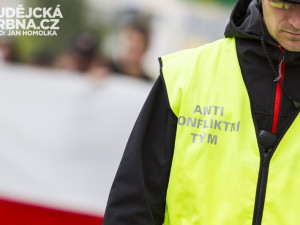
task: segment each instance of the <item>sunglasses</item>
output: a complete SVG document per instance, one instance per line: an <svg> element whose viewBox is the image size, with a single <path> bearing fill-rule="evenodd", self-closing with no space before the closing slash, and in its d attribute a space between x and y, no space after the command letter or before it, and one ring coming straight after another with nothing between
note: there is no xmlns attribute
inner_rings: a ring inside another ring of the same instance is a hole
<svg viewBox="0 0 300 225"><path fill-rule="evenodd" d="M278 9L283 9L288 10L293 9L296 5L297 4L291 3L290 3L278 0L269 0L271 6Z"/></svg>

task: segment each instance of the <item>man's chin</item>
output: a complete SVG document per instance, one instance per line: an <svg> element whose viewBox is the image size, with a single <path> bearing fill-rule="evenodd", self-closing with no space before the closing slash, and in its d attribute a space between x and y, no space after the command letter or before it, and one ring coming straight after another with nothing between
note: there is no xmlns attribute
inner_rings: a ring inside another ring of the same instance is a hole
<svg viewBox="0 0 300 225"><path fill-rule="evenodd" d="M286 50L293 52L300 52L300 47L296 48L297 47L285 47ZM284 47L284 46L283 45L283 47Z"/></svg>
<svg viewBox="0 0 300 225"><path fill-rule="evenodd" d="M279 43L286 49L286 50L294 52L300 52L300 40L289 40L287 41Z"/></svg>

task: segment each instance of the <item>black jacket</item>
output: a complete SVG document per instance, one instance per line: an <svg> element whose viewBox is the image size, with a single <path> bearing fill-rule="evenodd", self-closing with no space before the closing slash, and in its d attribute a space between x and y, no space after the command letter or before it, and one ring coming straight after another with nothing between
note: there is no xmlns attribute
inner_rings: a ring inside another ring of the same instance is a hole
<svg viewBox="0 0 300 225"><path fill-rule="evenodd" d="M167 93L162 75L160 75L153 88L137 120L126 148L111 190L104 218L104 225L162 225L164 220L165 202L169 176L172 160L174 144L176 133L177 118L170 108ZM276 84L274 80L277 75L273 72L266 55L268 55L276 70L280 60L284 54L286 64L284 84L288 93L293 99L300 101L300 90L296 87L300 87L300 53L286 51L282 53L275 40L269 35L260 15L256 0L240 0L236 4L225 32L226 37L236 37L237 53L242 73L250 98L253 118L256 125L257 132L261 130L271 131L273 120ZM279 114L278 135L286 123L296 110L291 101L287 99L286 95L282 94ZM262 45L266 45L267 53L263 51Z"/></svg>

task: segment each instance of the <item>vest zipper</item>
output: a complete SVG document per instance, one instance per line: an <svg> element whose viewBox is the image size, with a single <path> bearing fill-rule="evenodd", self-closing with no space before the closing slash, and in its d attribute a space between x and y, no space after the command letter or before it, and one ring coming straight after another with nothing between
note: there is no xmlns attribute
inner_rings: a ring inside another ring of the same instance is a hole
<svg viewBox="0 0 300 225"><path fill-rule="evenodd" d="M270 161L278 145L290 126L296 118L300 111L300 109L298 109L291 117L289 121L286 124L275 144L273 148L269 149L268 151L264 151L259 141L258 141L260 152L261 160L260 164L260 168L257 186L255 205L253 219L253 225L261 225L264 207L264 206L266 191L268 176ZM255 123L255 127L257 127L256 122Z"/></svg>
<svg viewBox="0 0 300 225"><path fill-rule="evenodd" d="M268 152L263 152L261 156L261 160L259 176L258 183L257 187L256 200L255 206L254 213L253 225L259 225L261 224L263 211L265 198L266 189L268 176L269 167L270 159L270 154L272 150L271 148Z"/></svg>
<svg viewBox="0 0 300 225"><path fill-rule="evenodd" d="M270 149L266 150L263 149L259 141L258 141L260 152L261 159L259 175L258 179L256 196L254 212L253 219L253 225L261 225L264 207L266 191L268 176L270 160L282 138L290 126L297 116L299 112L298 109L288 122L282 131L280 136L276 142L274 147ZM272 133L275 133L277 130L279 117L280 107L281 103L282 89L278 81L276 85L276 90L274 106L274 111L272 127ZM285 70L284 56L283 55L280 61L278 71L278 76L275 81L279 80L283 82ZM278 46L283 54L284 51L283 48L280 45ZM257 127L256 122L255 123L255 127Z"/></svg>

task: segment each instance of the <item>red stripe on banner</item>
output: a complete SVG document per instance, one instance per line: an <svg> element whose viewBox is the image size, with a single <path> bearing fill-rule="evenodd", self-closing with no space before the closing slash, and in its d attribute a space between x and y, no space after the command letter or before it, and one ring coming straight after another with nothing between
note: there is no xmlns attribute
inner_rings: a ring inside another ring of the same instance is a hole
<svg viewBox="0 0 300 225"><path fill-rule="evenodd" d="M62 210L53 209L45 207L36 206L29 204L16 202L4 199L0 199L0 224L3 225L101 225L104 219L100 216L85 215L85 214L70 212Z"/></svg>

